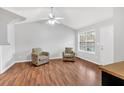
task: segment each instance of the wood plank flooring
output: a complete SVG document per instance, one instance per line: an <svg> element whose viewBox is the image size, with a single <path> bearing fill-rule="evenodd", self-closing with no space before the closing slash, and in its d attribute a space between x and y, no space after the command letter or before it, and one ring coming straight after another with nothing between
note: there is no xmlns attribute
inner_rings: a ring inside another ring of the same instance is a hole
<svg viewBox="0 0 124 93"><path fill-rule="evenodd" d="M60 59L50 60L51 61L47 64L42 65L38 67L36 67L29 62L17 63L10 68L9 70L4 73L0 75L0 85L3 86L58 86L69 86L90 85L100 85L100 75L101 73L98 66L89 62L76 58L76 61L74 62L64 62Z"/></svg>

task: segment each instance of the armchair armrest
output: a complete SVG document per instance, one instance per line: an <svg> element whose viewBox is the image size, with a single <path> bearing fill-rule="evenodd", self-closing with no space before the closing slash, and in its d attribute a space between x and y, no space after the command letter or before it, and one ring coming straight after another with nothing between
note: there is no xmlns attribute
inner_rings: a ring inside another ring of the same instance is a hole
<svg viewBox="0 0 124 93"><path fill-rule="evenodd" d="M38 55L33 53L31 54L32 58L32 61L34 61L38 60Z"/></svg>
<svg viewBox="0 0 124 93"><path fill-rule="evenodd" d="M75 56L75 52L73 52L74 57Z"/></svg>
<svg viewBox="0 0 124 93"><path fill-rule="evenodd" d="M63 58L65 53L66 52L62 52Z"/></svg>

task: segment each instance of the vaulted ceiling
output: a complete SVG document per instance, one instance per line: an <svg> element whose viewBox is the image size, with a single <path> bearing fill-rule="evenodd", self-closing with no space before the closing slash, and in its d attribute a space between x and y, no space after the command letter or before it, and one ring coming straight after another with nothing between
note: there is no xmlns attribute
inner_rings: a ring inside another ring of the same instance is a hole
<svg viewBox="0 0 124 93"><path fill-rule="evenodd" d="M74 29L78 29L83 27L86 26L91 25L98 22L111 18L113 15L113 8L109 7L56 7L55 6L54 11L56 15L57 16L62 17L65 19L60 22L65 25ZM7 7L3 8L5 9L12 12L25 18L27 19L22 23L29 22L33 22L35 20L41 20L39 19L46 17L44 18L48 17L48 13L50 13L50 8L48 7Z"/></svg>

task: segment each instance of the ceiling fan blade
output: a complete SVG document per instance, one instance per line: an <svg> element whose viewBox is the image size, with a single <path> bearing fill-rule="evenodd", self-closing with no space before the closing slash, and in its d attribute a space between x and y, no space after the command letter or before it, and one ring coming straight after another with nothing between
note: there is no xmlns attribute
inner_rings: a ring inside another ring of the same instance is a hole
<svg viewBox="0 0 124 93"><path fill-rule="evenodd" d="M36 19L28 21L26 22L37 22L42 21L49 20L49 18L39 18L41 19Z"/></svg>
<svg viewBox="0 0 124 93"><path fill-rule="evenodd" d="M57 17L53 19L60 20L65 18Z"/></svg>
<svg viewBox="0 0 124 93"><path fill-rule="evenodd" d="M55 23L60 24L60 21L56 20L55 19Z"/></svg>
<svg viewBox="0 0 124 93"><path fill-rule="evenodd" d="M41 18L38 20L49 20L49 18Z"/></svg>
<svg viewBox="0 0 124 93"><path fill-rule="evenodd" d="M54 18L54 16L51 12L49 15L49 18Z"/></svg>

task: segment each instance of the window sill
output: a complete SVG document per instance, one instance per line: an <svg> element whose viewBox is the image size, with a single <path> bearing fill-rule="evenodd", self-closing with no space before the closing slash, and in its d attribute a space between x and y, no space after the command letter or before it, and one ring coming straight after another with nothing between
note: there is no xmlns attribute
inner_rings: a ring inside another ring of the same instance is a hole
<svg viewBox="0 0 124 93"><path fill-rule="evenodd" d="M0 43L0 46L9 45L11 44L7 42L5 43Z"/></svg>
<svg viewBox="0 0 124 93"><path fill-rule="evenodd" d="M91 52L80 50L79 51L79 52L88 53L86 54L91 54L95 55L95 52Z"/></svg>

